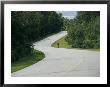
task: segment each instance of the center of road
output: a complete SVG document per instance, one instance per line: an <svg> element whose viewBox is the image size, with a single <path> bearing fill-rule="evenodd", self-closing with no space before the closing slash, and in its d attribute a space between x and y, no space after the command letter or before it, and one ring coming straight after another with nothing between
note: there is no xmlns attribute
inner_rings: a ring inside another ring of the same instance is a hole
<svg viewBox="0 0 110 87"><path fill-rule="evenodd" d="M23 76L30 77L36 77L34 76L41 77L65 77L88 76L100 76L100 61L99 52L92 51L80 50L73 49L61 48L57 48L51 47L51 44L55 42L57 40L66 35L67 35L67 33L66 31L62 31L62 32L55 34L44 39L40 41L34 43L34 49L36 49L40 51L44 52L45 56L45 58L37 63L25 68L14 73L12 73L12 76L16 76L25 77Z"/></svg>

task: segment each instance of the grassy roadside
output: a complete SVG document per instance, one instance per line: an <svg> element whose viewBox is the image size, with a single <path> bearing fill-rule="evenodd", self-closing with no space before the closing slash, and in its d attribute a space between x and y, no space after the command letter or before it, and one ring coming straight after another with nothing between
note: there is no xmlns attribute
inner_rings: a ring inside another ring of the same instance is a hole
<svg viewBox="0 0 110 87"><path fill-rule="evenodd" d="M71 45L68 44L68 42L66 42L65 37L67 36L65 36L56 41L50 46L57 48L58 48L57 42L58 44L59 42L59 48L71 48Z"/></svg>
<svg viewBox="0 0 110 87"><path fill-rule="evenodd" d="M11 73L15 72L24 68L38 62L38 61L42 60L45 56L46 55L42 52L37 50L33 50L32 54L30 54L26 56L15 62L11 64Z"/></svg>
<svg viewBox="0 0 110 87"><path fill-rule="evenodd" d="M71 46L72 45L69 45L67 41L65 39L66 36L63 37L53 43L51 46L57 48L70 48L73 49ZM82 50L95 51L100 51L100 49L89 49L77 48L73 48L75 49ZM58 43L59 43L59 47L58 47Z"/></svg>

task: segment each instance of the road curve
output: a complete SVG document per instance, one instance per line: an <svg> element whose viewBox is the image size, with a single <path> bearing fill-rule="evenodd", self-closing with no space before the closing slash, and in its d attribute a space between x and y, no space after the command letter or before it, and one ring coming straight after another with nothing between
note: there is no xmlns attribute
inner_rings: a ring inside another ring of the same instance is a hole
<svg viewBox="0 0 110 87"><path fill-rule="evenodd" d="M94 51L80 50L74 49L58 48L51 47L51 44L62 37L66 35L67 33L66 31L62 31L62 32L56 34L48 37L42 40L35 43L33 44L35 45L34 48L43 52L44 52L46 57L42 60L37 63L34 64L30 66L18 71L11 74L11 76L16 77L99 77L100 75L100 52Z"/></svg>

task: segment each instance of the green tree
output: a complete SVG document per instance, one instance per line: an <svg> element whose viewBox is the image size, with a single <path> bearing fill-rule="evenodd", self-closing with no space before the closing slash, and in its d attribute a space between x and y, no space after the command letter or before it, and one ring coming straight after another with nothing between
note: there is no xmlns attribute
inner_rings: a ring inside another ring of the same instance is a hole
<svg viewBox="0 0 110 87"><path fill-rule="evenodd" d="M96 11L82 11L78 12L76 18L72 20L74 21L68 21L70 22L69 25L68 30L67 28L68 35L66 39L69 43L70 45L71 43L72 47L83 48L99 48L100 46L100 12Z"/></svg>
<svg viewBox="0 0 110 87"><path fill-rule="evenodd" d="M57 12L51 11L12 11L11 14L11 54L12 62L16 61L23 57L23 56L27 55L31 53L32 48L31 48L33 44L32 43L41 39L53 33L57 33L57 32L61 31L63 24L62 15L60 14L55 13Z"/></svg>

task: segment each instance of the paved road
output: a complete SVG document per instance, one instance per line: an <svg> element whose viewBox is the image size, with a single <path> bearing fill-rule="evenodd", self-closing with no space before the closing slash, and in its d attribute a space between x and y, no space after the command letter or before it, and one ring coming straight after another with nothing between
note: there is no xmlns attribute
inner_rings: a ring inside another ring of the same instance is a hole
<svg viewBox="0 0 110 87"><path fill-rule="evenodd" d="M35 47L34 48L41 51L45 53L46 57L42 60L39 62L28 67L18 71L14 73L12 73L12 76L21 77L35 77L33 76L42 77L96 77L100 76L100 52L94 51L80 50L74 49L58 48L51 47L51 44L55 41L62 37L63 36L64 36L68 33L65 31L63 31L59 33L46 38L38 42L34 43Z"/></svg>

